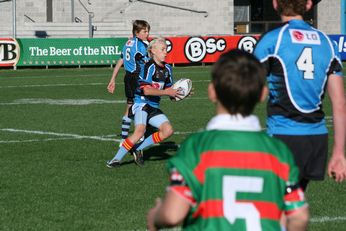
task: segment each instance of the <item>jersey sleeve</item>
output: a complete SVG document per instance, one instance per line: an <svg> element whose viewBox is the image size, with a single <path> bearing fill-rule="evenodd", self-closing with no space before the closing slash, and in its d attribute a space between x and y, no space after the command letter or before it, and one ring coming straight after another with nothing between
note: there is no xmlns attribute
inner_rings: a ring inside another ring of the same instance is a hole
<svg viewBox="0 0 346 231"><path fill-rule="evenodd" d="M269 73L270 69L269 62L270 56L271 58L274 54L275 50L275 46L277 37L272 32L270 33L264 34L260 39L256 45L254 52L254 54L257 58L264 66L268 73Z"/></svg>
<svg viewBox="0 0 346 231"><path fill-rule="evenodd" d="M172 191L189 203L191 206L195 206L196 205L196 201L193 196L192 192L190 188L186 183L185 179L175 167L174 167L170 169L170 184L168 188L168 190Z"/></svg>
<svg viewBox="0 0 346 231"><path fill-rule="evenodd" d="M341 60L341 56L338 50L338 48L336 44L332 42L329 42L332 44L332 48L334 51L334 56L328 71L327 73L328 75L332 74L337 75L343 77L343 71L342 73L343 67L343 65Z"/></svg>
<svg viewBox="0 0 346 231"><path fill-rule="evenodd" d="M196 177L193 173L193 169L194 169L198 160L198 156L197 152L195 148L197 145L196 140L190 137L182 143L178 151L174 157L169 160L167 164L169 172L172 173L177 172L181 176L184 183L183 185L188 186L183 190L187 190L191 191L191 196L187 196L185 191L185 198L189 200L192 204L195 201L199 201L201 190L201 186L198 181Z"/></svg>
<svg viewBox="0 0 346 231"><path fill-rule="evenodd" d="M165 88L168 88L172 86L173 84L173 76L172 67L170 65L166 64L165 65L169 73L169 77L165 80Z"/></svg>

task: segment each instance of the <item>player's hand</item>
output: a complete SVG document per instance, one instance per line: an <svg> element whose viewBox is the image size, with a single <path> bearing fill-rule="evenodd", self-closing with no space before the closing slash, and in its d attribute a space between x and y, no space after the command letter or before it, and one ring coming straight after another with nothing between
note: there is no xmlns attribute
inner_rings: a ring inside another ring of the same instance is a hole
<svg viewBox="0 0 346 231"><path fill-rule="evenodd" d="M166 95L170 96L172 98L178 97L183 95L180 91L179 93L179 89L174 89L171 87L165 89Z"/></svg>
<svg viewBox="0 0 346 231"><path fill-rule="evenodd" d="M112 94L114 93L115 87L115 82L114 81L110 81L107 87L108 92Z"/></svg>
<svg viewBox="0 0 346 231"><path fill-rule="evenodd" d="M332 155L332 156L328 164L328 176L334 178L335 181L339 183L345 180L346 180L346 160L344 155Z"/></svg>
<svg viewBox="0 0 346 231"><path fill-rule="evenodd" d="M151 208L148 213L147 218L147 227L149 231L157 231L157 228L155 226L155 218L162 203L161 199L157 197L155 207Z"/></svg>

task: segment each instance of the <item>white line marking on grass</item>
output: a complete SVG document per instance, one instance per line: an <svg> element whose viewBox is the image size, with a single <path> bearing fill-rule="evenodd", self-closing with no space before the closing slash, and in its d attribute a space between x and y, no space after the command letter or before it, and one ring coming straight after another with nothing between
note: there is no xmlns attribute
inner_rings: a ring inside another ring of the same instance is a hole
<svg viewBox="0 0 346 231"><path fill-rule="evenodd" d="M338 221L342 221L346 220L346 217L317 217L315 218L311 218L310 221L312 223L322 223ZM179 227L174 227L176 228L172 228L162 229L162 231L179 231L183 230Z"/></svg>
<svg viewBox="0 0 346 231"><path fill-rule="evenodd" d="M42 84L24 85L14 85L4 86L0 86L0 90L2 88L27 88L44 87L61 87L78 86L95 86L104 85L106 88L107 84L108 83L85 83L77 84L79 83L74 84L70 83L68 84L58 83L56 84ZM210 80L193 80L193 83L197 83L210 82ZM117 85L123 85L123 83L117 83Z"/></svg>
<svg viewBox="0 0 346 231"><path fill-rule="evenodd" d="M119 142L122 140L120 139L115 139L116 135L93 136L88 136L75 134L65 133L60 133L43 131L27 130L20 129L6 128L2 128L0 131L12 132L17 133L35 134L42 135L49 135L61 137L63 138L49 138L41 139L19 140L0 140L0 143L20 143L27 142L25 143L36 142L43 142L50 141L63 140L84 139L89 139L101 141L112 142ZM194 132L175 132L174 135L179 135L190 134ZM106 138L108 137L113 137L111 138Z"/></svg>
<svg viewBox="0 0 346 231"><path fill-rule="evenodd" d="M14 132L19 133L35 134L42 135L49 135L63 137L71 137L77 139L87 139L103 141L113 141L111 142L117 141L121 141L117 139L103 138L105 137L95 136L88 136L75 134L65 133L48 132L44 131L26 130L18 129L6 128L2 128L0 131Z"/></svg>
<svg viewBox="0 0 346 231"><path fill-rule="evenodd" d="M95 104L125 104L127 100L116 100L94 99L58 99L38 98L26 98L22 99L18 99L14 100L11 102L1 102L0 105L22 105L37 104L58 105L78 105L76 106ZM208 98L206 97L190 97L192 98L187 98L187 100L205 100ZM162 100L165 101L170 100L166 98Z"/></svg>
<svg viewBox="0 0 346 231"><path fill-rule="evenodd" d="M109 75L103 74L95 74L97 73L91 74L84 74L76 73L65 75L67 74L61 75L48 75L50 74L44 75L36 75L18 76L22 73L18 73L18 75L16 76L4 76L4 77L12 79L35 79L50 78L48 79L57 78L66 78L70 79L72 78L76 78L83 77L81 78L90 77L106 77Z"/></svg>
<svg viewBox="0 0 346 231"><path fill-rule="evenodd" d="M102 85L106 86L108 84L104 83L85 83L81 84L44 84L26 85L22 85L14 86L16 85L4 86L0 86L0 88L24 88L41 87L58 87L75 86L93 86ZM118 83L121 84L123 83Z"/></svg>
<svg viewBox="0 0 346 231"><path fill-rule="evenodd" d="M346 221L346 217L339 217L341 216L335 217L329 217L326 216L322 217L314 217L310 219L310 222L313 223L324 223L329 222L342 221Z"/></svg>
<svg viewBox="0 0 346 231"><path fill-rule="evenodd" d="M0 140L0 144L3 143L3 144L20 143L24 143L41 142L55 141L60 140L71 140L71 139L75 140L77 138L72 138L73 137L69 138L55 138L39 139L23 140Z"/></svg>
<svg viewBox="0 0 346 231"><path fill-rule="evenodd" d="M62 74L52 75L48 75L50 74L37 76L37 75L16 76L4 76L2 77L13 79L35 79L50 78L48 79L57 78L70 78L68 79L75 78L96 77L107 77L110 75L106 73L96 74L97 73L87 74L74 73L72 74L68 74L60 75ZM191 69L204 68L200 66L195 66L197 67L179 67L179 69L174 69L175 77L176 75L175 79L178 79L180 74L189 74L191 75L201 73L203 74L208 73L208 69L204 70L197 70L191 71L181 70L184 69ZM63 72L67 72L71 70L69 69L65 71ZM180 77L182 78L186 78L185 75L184 77ZM111 71L114 68L110 68ZM22 73L18 72L18 75ZM87 69L86 72L88 71ZM123 72L122 75L124 74Z"/></svg>
<svg viewBox="0 0 346 231"><path fill-rule="evenodd" d="M127 101L123 100L113 100L93 99L54 99L36 98L38 99L33 98L29 98L27 99L18 99L8 103L0 103L0 105L19 105L38 104L59 105L80 105L101 104L114 104L119 103L123 104Z"/></svg>

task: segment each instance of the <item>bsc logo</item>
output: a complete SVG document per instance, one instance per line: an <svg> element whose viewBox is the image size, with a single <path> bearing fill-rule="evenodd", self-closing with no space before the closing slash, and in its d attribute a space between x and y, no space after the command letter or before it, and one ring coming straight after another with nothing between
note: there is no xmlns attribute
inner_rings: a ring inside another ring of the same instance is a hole
<svg viewBox="0 0 346 231"><path fill-rule="evenodd" d="M248 36L244 36L246 37L243 37L239 40L238 45L238 49L243 50L250 53L253 53L255 45L256 45L257 41L254 37Z"/></svg>
<svg viewBox="0 0 346 231"><path fill-rule="evenodd" d="M204 59L207 53L208 54L212 54L218 51L220 52L226 49L226 42L223 38L217 39L213 38L209 38L206 40L201 39L203 38L197 37L192 37L190 38L189 38L185 45L185 55L188 60L192 62L198 62Z"/></svg>
<svg viewBox="0 0 346 231"><path fill-rule="evenodd" d="M16 40L11 38L0 38L0 66L15 66L19 59L19 46Z"/></svg>

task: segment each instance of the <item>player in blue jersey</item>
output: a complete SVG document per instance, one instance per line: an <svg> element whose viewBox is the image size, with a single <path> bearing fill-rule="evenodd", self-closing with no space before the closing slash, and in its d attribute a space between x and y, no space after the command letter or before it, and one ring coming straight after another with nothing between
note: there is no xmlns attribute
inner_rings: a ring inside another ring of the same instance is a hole
<svg viewBox="0 0 346 231"><path fill-rule="evenodd" d="M165 59L167 54L167 46L165 40L161 38L151 40L148 50L151 58L149 62L146 63L141 71L139 82L139 86L137 87L133 106L129 109L129 114L134 117L135 125L134 133L126 139L124 141L119 149L113 159L107 162L107 166L111 168L120 166L120 162L127 152L132 152L134 156L135 161L139 166L143 165L143 157L142 150L147 147L155 143L158 143L169 137L173 134L173 129L168 119L165 115L159 108L161 96L168 96L172 98L178 96L179 96L179 91L172 88L173 82L171 66L165 63ZM159 129L158 131L147 137L143 142L136 146L135 145L144 134L146 130L147 124Z"/></svg>
<svg viewBox="0 0 346 231"><path fill-rule="evenodd" d="M322 101L327 90L333 107L334 143L331 157L328 166L328 174L338 182L346 180L345 140L346 134L346 104L342 71L342 63L335 44L331 41L327 35L308 24L303 19L303 14L312 7L315 1L309 0L273 0L273 5L281 17L284 24L280 27L268 32L262 36L255 49L254 53L265 66L268 72L267 80L270 91L267 110L267 129L268 133L284 141L291 149L300 170L300 184L305 190L310 180L323 180L326 168L328 151L328 133L326 125L325 114L322 109Z"/></svg>
<svg viewBox="0 0 346 231"><path fill-rule="evenodd" d="M127 98L127 104L124 115L122 119L121 131L122 141L119 143L121 144L123 140L127 138L131 124L131 120L128 116L128 110L132 105L134 101L134 96L135 90L137 86L137 81L141 68L145 62L149 60L147 53L147 45L146 43L148 39L150 28L150 24L143 20L135 20L133 23L133 30L132 28L133 37L128 40L124 46L122 50L121 57L118 61L115 67L110 81L107 88L109 92L113 94L115 89L115 80L122 65L123 65L126 72L124 78L125 89L125 93Z"/></svg>

